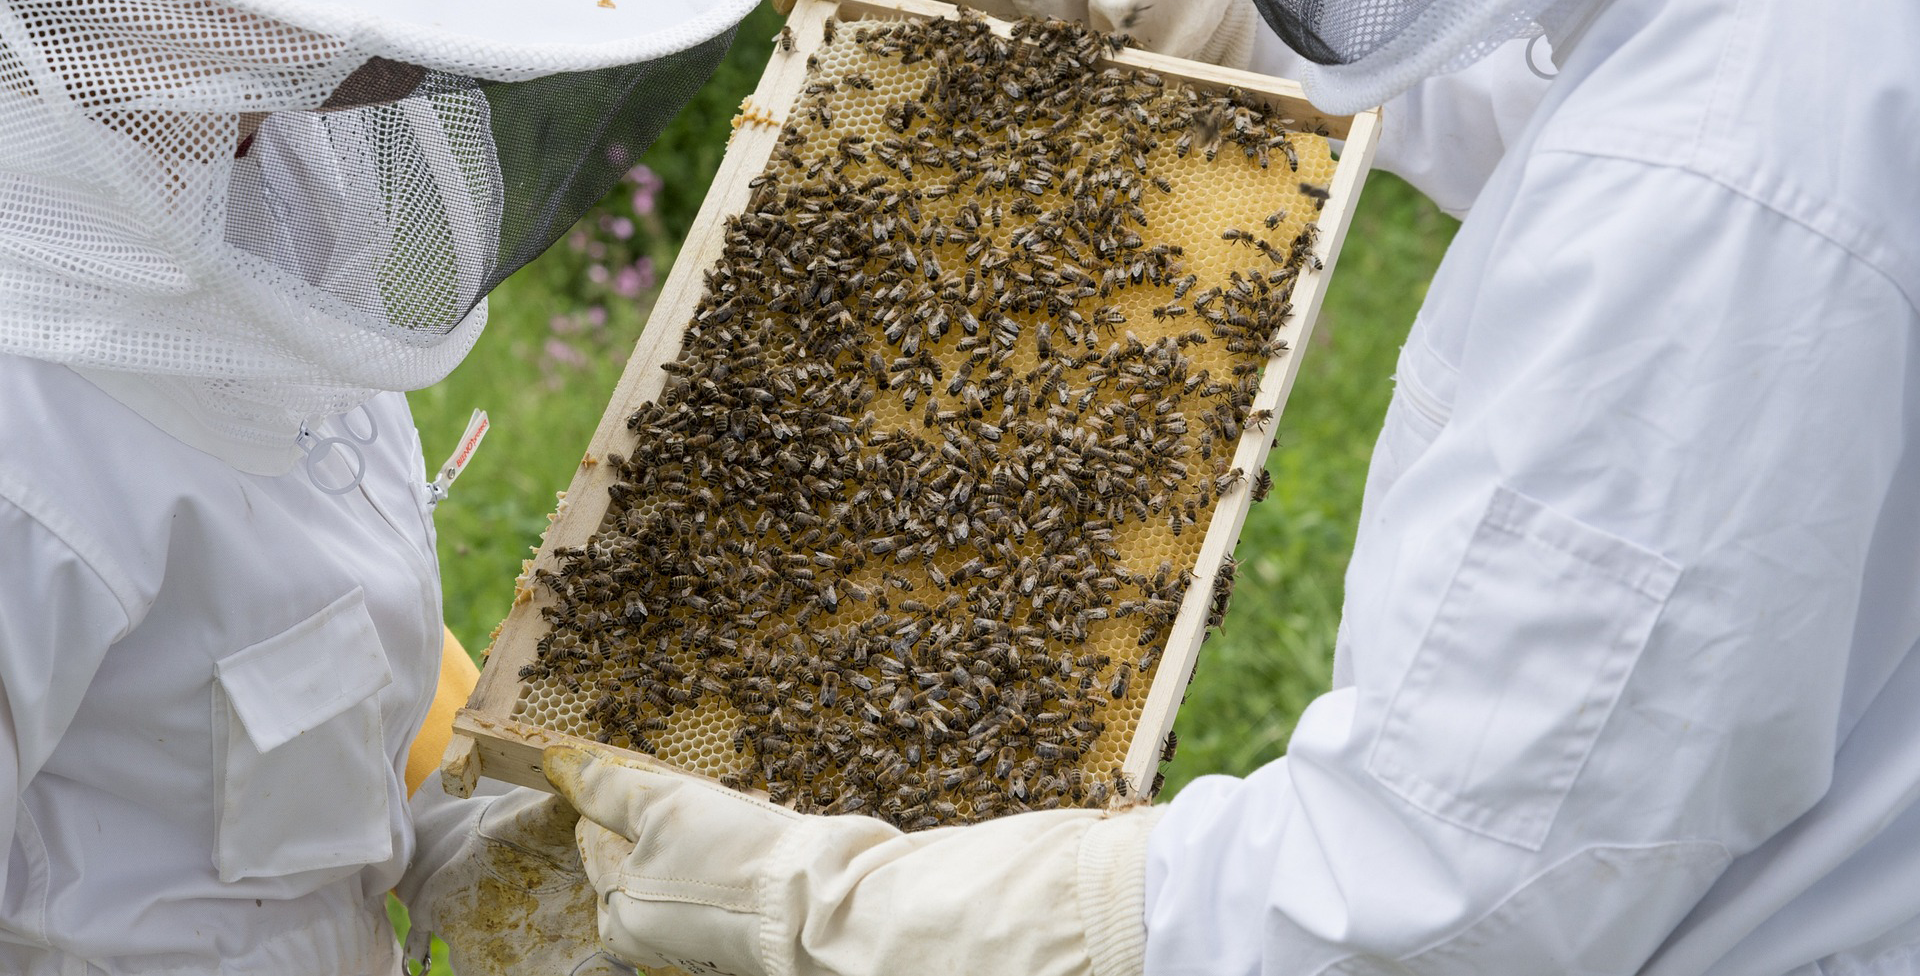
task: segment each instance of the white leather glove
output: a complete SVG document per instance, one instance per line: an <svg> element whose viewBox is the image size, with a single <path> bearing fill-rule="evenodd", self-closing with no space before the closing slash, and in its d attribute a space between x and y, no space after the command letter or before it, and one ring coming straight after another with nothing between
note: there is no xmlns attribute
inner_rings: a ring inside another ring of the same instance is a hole
<svg viewBox="0 0 1920 976"><path fill-rule="evenodd" d="M1142 971L1145 847L1158 811L1145 805L1122 811L1062 810L1016 815L976 825L906 834L866 816L804 816L694 777L632 765L605 751L552 747L542 761L552 783L582 811L579 833L587 874L600 894L601 936L617 954L640 966L671 965L695 974L742 976L1006 976L1134 976Z"/></svg>
<svg viewBox="0 0 1920 976"><path fill-rule="evenodd" d="M599 941L594 892L583 871L575 838L576 812L562 800L534 790L517 789L502 795L467 802L482 809L465 811L455 837L421 847L425 857L440 849L439 863L412 891L404 883L400 893L409 906L412 922L407 949L408 958L425 959L429 932L448 944L450 967L459 976L631 976L633 969L607 953ZM426 791L441 792L437 774L424 782L414 801L418 808Z"/></svg>
<svg viewBox="0 0 1920 976"><path fill-rule="evenodd" d="M1089 0L1087 21L1099 31L1129 35L1146 50L1245 70L1251 61L1256 30L1265 28L1252 0Z"/></svg>
<svg viewBox="0 0 1920 976"><path fill-rule="evenodd" d="M968 5L1002 19L1020 16L1063 19L1086 23L1100 31L1129 35L1145 50L1244 70L1251 63L1255 32L1263 26L1252 0L972 0Z"/></svg>
<svg viewBox="0 0 1920 976"><path fill-rule="evenodd" d="M1087 22L1088 0L974 0L966 5L989 16L1001 19L1011 19L1019 17L1050 18L1083 22Z"/></svg>

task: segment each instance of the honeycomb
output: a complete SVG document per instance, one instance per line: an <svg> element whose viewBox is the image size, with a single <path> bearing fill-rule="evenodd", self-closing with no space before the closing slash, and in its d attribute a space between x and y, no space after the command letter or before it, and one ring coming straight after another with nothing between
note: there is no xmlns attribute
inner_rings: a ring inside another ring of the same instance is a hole
<svg viewBox="0 0 1920 976"><path fill-rule="evenodd" d="M1239 439L1268 436L1249 406L1287 314L1291 282L1309 265L1316 217L1335 169L1328 143L1237 92L1212 93L1100 61L1113 42L1067 24L1022 22L1007 39L965 14L960 19L833 25L809 57L807 80L746 210L734 218L663 395L628 419L634 436L597 535L534 579L556 596L515 718L644 752L811 812L864 812L915 829L1058 805L1097 805L1156 788L1119 774L1217 501L1237 490L1265 494L1265 476L1230 468ZM1226 611L1224 590L1214 593L1213 624Z"/></svg>

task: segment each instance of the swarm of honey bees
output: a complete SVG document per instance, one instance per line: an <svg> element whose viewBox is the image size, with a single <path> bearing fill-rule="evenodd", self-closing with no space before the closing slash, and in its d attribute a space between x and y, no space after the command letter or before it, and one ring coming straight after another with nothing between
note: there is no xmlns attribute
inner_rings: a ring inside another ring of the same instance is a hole
<svg viewBox="0 0 1920 976"><path fill-rule="evenodd" d="M642 751L808 812L865 813L913 830L1065 805L1098 805L1157 790L1118 772L1217 505L1241 491L1263 495L1271 482L1232 465L1241 437L1267 437L1271 415L1251 406L1269 360L1289 353L1276 338L1295 279L1318 270L1313 221L1333 169L1327 142L1238 91L1204 91L1103 62L1121 43L1062 22L1018 22L1008 37L967 14L955 19L834 24L809 58L807 83L743 212L734 217L663 393L627 420L632 435L599 532L534 579L553 594L521 718ZM1232 561L1215 572L1209 624L1225 616Z"/></svg>

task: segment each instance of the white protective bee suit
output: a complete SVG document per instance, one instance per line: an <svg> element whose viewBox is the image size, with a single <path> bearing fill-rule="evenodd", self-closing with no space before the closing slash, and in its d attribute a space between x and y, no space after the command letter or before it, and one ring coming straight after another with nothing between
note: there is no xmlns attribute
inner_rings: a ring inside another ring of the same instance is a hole
<svg viewBox="0 0 1920 976"><path fill-rule="evenodd" d="M1544 17L1560 73L1471 204L1400 358L1395 397L1375 452L1353 559L1332 691L1306 711L1283 759L1245 779L1203 778L1182 791L1152 836L1147 873L1148 972L1570 972L1690 975L1920 972L1920 661L1920 441L1919 190L1907 174L1916 155L1911 106L1920 94L1920 19L1909 5L1873 3L1844 12L1768 0L1615 0L1563 5Z"/></svg>
<svg viewBox="0 0 1920 976"><path fill-rule="evenodd" d="M1837 9L1778 0L1569 0L1563 3L1261 1L1321 63L1304 68L1309 94L1333 112L1389 100L1382 157L1466 216L1405 347L1366 490L1331 690L1306 710L1285 756L1246 778L1202 777L1163 808L1035 814L905 836L854 818L799 817L602 755L552 750L547 769L583 812L582 842L610 944L633 960L692 960L727 973L1398 974L1635 974L1654 976L1882 976L1920 972L1920 460L1920 180L1914 179L1920 9L1886 0ZM1534 15L1547 27L1559 76L1503 94L1478 84L1518 59L1409 85L1491 49ZM1254 66L1294 74L1303 62L1262 40Z"/></svg>
<svg viewBox="0 0 1920 976"><path fill-rule="evenodd" d="M750 2L581 4L528 16L519 4L273 0L7 0L0 12L0 832L0 972L37 976L125 974L393 976L400 962L384 899L396 888L423 929L445 933L464 975L625 972L600 953L570 837L572 815L528 790L455 802L431 780L410 798L401 773L434 694L443 634L428 473L403 395L446 374L480 333L486 292L553 240L618 179L722 56ZM522 888L521 907L475 929L506 875ZM487 940L536 917L543 929Z"/></svg>

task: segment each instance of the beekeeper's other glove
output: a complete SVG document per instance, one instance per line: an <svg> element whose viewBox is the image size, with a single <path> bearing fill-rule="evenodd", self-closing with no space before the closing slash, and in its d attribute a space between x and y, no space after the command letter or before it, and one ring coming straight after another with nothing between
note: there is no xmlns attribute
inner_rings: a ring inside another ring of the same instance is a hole
<svg viewBox="0 0 1920 976"><path fill-rule="evenodd" d="M1262 24L1252 0L973 0L969 5L990 16L1006 18L1019 16L1062 19L1086 23L1100 31L1128 35L1145 50L1244 70L1251 63L1255 34Z"/></svg>
<svg viewBox="0 0 1920 976"><path fill-rule="evenodd" d="M1024 16L1044 19L1051 18L1081 22L1087 22L1088 0L976 0L967 6L989 16L1004 19Z"/></svg>
<svg viewBox="0 0 1920 976"><path fill-rule="evenodd" d="M492 797L456 800L446 797L435 771L412 797L422 846L399 893L409 908L413 926L407 945L408 958L424 959L430 932L448 944L450 966L458 976L630 976L634 970L604 951L598 937L596 896L583 871L575 836L576 812L561 799L523 787Z"/></svg>
<svg viewBox="0 0 1920 976"><path fill-rule="evenodd" d="M601 936L614 952L639 966L672 965L689 972L753 976L896 976L904 973L1005 976L1132 976L1142 971L1145 847L1158 811L1144 805L1123 811L1067 810L1020 814L976 825L905 834L873 818L804 816L697 778L633 765L606 751L553 746L543 760L549 779L583 813L579 834L587 874L599 892Z"/></svg>
<svg viewBox="0 0 1920 976"><path fill-rule="evenodd" d="M1256 31L1263 26L1252 0L1089 0L1087 21L1099 31L1129 35L1143 48L1160 53L1245 70L1251 62Z"/></svg>

